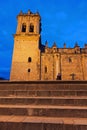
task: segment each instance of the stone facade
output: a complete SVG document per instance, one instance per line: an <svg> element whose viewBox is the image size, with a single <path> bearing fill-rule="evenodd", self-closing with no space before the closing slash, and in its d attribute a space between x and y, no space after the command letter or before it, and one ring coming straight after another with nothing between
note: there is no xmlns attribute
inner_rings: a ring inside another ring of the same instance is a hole
<svg viewBox="0 0 87 130"><path fill-rule="evenodd" d="M13 80L39 80L40 78L40 51L39 47L40 33L40 29L39 31L40 27L39 28L40 24L40 17L38 13L34 14L32 14L29 10L27 14L23 14L21 11L20 13L17 17L18 21L18 24L16 34L14 36L14 46L13 57L12 64L11 75L10 79Z"/></svg>
<svg viewBox="0 0 87 130"><path fill-rule="evenodd" d="M17 30L15 35L14 36L14 49L13 53L12 66L11 71L10 80L20 80L18 81L25 80L25 81L32 80L55 80L59 79L64 80L87 80L87 44L85 44L84 48L80 48L76 42L76 44L74 48L66 48L66 44L64 44L64 48L57 48L56 43L54 43L52 47L48 47L48 45L47 41L45 45L42 45L41 40L40 32L41 28L40 19L40 15L37 13L35 13L35 14L30 11L27 11L29 12L25 14L21 12L20 13L17 17L18 21Z"/></svg>

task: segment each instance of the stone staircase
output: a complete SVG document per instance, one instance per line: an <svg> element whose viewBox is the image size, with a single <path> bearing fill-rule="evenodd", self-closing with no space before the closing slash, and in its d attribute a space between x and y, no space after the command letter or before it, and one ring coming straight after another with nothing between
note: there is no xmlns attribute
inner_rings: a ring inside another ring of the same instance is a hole
<svg viewBox="0 0 87 130"><path fill-rule="evenodd" d="M87 81L39 81L19 82L10 82L6 81L4 82L0 82L0 130L87 130Z"/></svg>

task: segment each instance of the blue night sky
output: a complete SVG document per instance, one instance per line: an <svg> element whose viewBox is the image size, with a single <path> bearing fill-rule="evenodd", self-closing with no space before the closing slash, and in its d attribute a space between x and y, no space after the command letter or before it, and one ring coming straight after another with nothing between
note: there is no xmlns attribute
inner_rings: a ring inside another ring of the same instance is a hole
<svg viewBox="0 0 87 130"><path fill-rule="evenodd" d="M53 42L56 42L58 47L63 47L64 42L66 42L68 48L69 47L74 47L76 41L81 46L79 47L84 47L84 43L87 43L87 0L43 0L34 0L28 1L30 0L1 0L0 3L0 77L6 78L9 79L11 63L13 47L13 43L14 43L12 34L15 34L16 30L17 22L16 17L19 13L21 9L25 14L28 10L29 9L34 13L38 11L40 13L42 21L42 33L41 31L42 39L42 43L44 44L47 39L49 46L52 46Z"/></svg>

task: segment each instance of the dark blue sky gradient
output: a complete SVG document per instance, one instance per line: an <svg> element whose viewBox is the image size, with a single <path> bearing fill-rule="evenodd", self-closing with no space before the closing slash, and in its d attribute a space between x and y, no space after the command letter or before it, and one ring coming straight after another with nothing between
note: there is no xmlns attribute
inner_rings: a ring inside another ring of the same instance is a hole
<svg viewBox="0 0 87 130"><path fill-rule="evenodd" d="M45 1L39 0L15 0L1 0L0 3L0 77L3 77L9 79L11 62L12 56L13 47L13 43L14 43L12 34L15 34L16 30L17 22L16 17L19 13L21 9L25 14L28 10L29 9L34 13L38 11L40 13L42 22L42 33L41 31L42 39L42 43L44 44L47 39L49 46L52 46L53 42L56 42L58 47L63 47L63 43L66 42L68 48L69 47L74 47L76 41L81 46L79 47L84 47L84 43L87 43L87 0L48 0L50 1L44 0Z"/></svg>

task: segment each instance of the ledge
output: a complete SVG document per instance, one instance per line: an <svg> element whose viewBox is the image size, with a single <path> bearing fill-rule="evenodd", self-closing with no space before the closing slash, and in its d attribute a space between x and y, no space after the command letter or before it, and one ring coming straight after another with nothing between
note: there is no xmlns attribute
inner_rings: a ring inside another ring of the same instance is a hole
<svg viewBox="0 0 87 130"><path fill-rule="evenodd" d="M35 81L37 80L32 81L34 80L30 81L16 81L4 80L0 80L0 84L87 84L87 80L41 80Z"/></svg>

